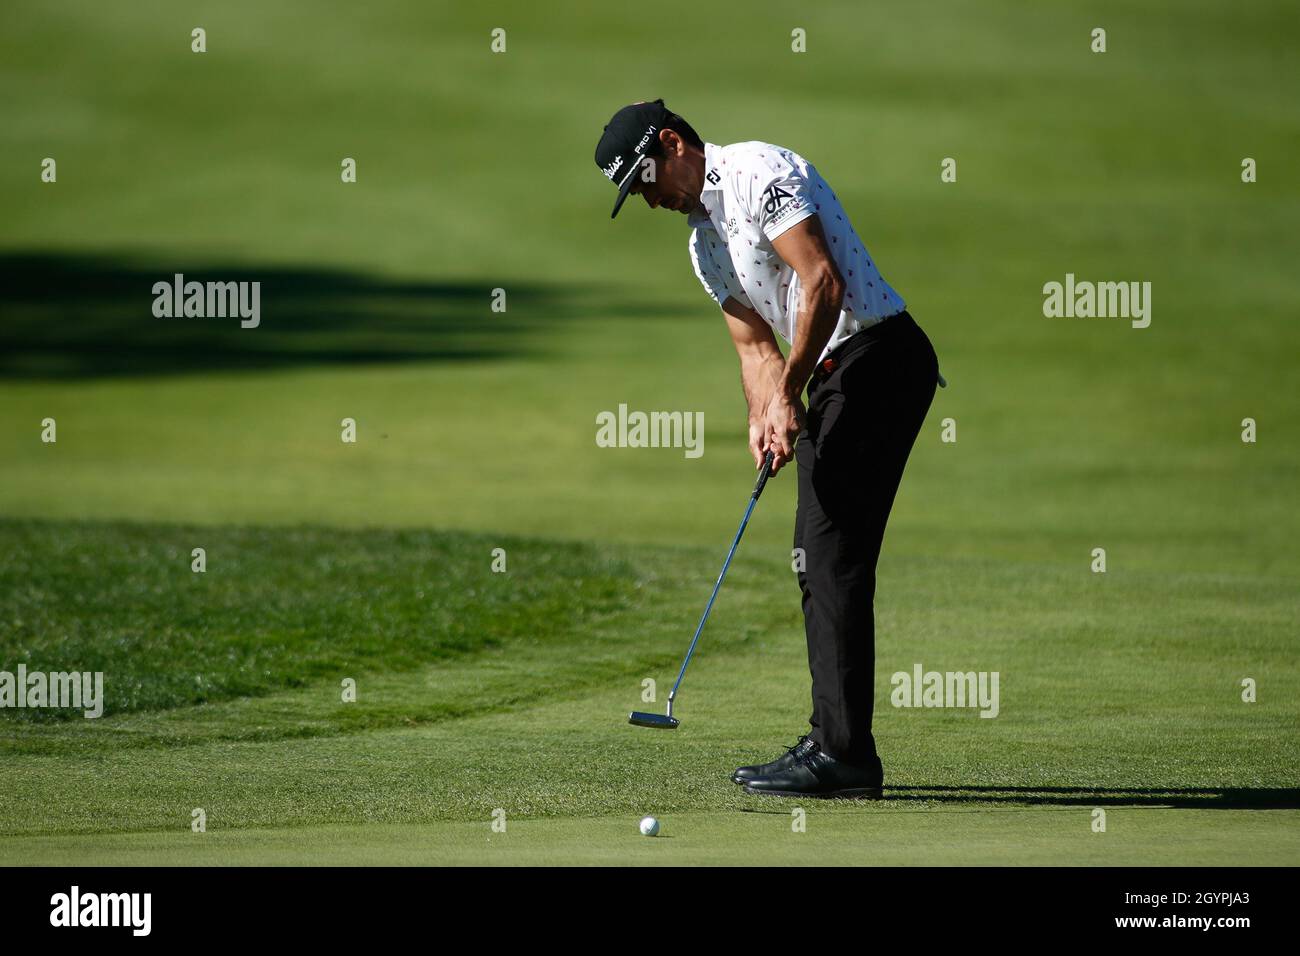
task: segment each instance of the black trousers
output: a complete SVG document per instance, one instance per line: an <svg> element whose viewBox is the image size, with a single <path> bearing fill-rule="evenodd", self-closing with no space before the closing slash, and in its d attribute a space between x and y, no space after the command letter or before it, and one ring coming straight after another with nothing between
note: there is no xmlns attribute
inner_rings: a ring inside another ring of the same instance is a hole
<svg viewBox="0 0 1300 956"><path fill-rule="evenodd" d="M811 737L830 755L854 764L869 764L877 758L871 729L874 687L874 602L876 566L890 510L909 455L935 393L939 365L929 339L905 311L854 335L829 356L835 362L829 373L820 367L809 386L806 423L795 449L799 492L793 545L804 551L804 570L799 575L812 684Z"/></svg>

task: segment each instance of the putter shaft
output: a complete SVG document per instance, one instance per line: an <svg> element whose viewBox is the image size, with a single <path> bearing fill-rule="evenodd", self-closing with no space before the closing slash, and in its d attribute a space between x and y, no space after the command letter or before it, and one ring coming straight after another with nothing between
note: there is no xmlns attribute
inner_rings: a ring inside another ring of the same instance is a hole
<svg viewBox="0 0 1300 956"><path fill-rule="evenodd" d="M675 729L680 722L671 715L675 698L728 569L757 502L771 473L773 454L768 451L739 527L694 634L674 684L667 701L667 714L663 716L638 712L630 713L629 722L637 725Z"/></svg>

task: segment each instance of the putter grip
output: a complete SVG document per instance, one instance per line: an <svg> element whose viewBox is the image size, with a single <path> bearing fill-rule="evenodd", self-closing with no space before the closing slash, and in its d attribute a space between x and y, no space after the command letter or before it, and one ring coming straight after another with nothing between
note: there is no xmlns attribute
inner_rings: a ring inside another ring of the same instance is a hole
<svg viewBox="0 0 1300 956"><path fill-rule="evenodd" d="M756 500L761 494L767 481L770 476L773 462L773 453L769 451L766 455L755 486L752 495Z"/></svg>

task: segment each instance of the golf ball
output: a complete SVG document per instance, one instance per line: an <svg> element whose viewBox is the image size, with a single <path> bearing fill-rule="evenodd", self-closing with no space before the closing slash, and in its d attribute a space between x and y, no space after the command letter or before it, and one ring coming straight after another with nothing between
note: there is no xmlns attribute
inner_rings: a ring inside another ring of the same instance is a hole
<svg viewBox="0 0 1300 956"><path fill-rule="evenodd" d="M639 826L640 833L645 836L653 837L658 834L660 827L659 821L654 816L646 816L640 821Z"/></svg>

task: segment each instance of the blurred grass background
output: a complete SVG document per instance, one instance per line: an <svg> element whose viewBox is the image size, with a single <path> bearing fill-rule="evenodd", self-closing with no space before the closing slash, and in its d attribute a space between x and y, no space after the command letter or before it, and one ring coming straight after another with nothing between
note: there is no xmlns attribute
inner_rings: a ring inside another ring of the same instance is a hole
<svg viewBox="0 0 1300 956"><path fill-rule="evenodd" d="M155 361L125 381L7 378L0 394L3 500L11 515L489 528L585 538L712 543L729 523L744 461L742 405L724 327L688 269L683 223L639 208L610 223L610 191L589 159L603 122L624 101L661 94L716 143L763 137L805 152L841 192L871 250L935 342L952 388L939 396L900 500L895 547L939 536L961 552L1047 557L1094 542L1120 543L1130 567L1229 565L1292 572L1297 393L1289 384L1300 283L1291 262L1300 125L1287 58L1295 17L1287 5L1154 4L1040 8L1022 4L825 5L797 13L766 3L728 20L729 48L764 52L761 69L746 69L706 30L677 30L658 41L640 9L557 12L526 4L340 6L140 3L122 9L73 4L6 8L1 79L14 93L5 115L1 244L12 253L52 255L41 318L47 343L71 345L99 312L59 295L85 253L110 257L103 270L150 277L266 274L267 314L259 331L151 319L147 289L104 321L110 336L195 336L191 356L222 342L238 356L295 333L330 304L305 302L276 311L275 270L310 268L325 291L332 271L371 284L355 315L371 315L377 340L401 322L413 360L438 349L470 358L366 367L365 331L310 352L285 374L162 375ZM668 450L607 452L594 446L595 414L625 401L633 408L704 410L707 455L695 461ZM1045 320L1040 286L1064 277L1152 281L1154 323L1140 332L1119 321ZM30 301L5 303L10 371L51 360L16 330L37 309ZM774 487L780 521L755 527L756 539L785 544L790 487ZM326 441L345 415L362 423L357 447ZM31 441L46 414L62 421L58 450ZM31 268L9 260L6 287L31 286ZM1242 185L1238 165L1247 154L1260 162L1260 182ZM1088 32L1099 23L1109 30L1108 53L1090 53ZM938 419L958 420L958 445L938 445ZM1258 419L1262 441L1242 446L1239 421ZM496 287L516 292L505 315L488 308ZM342 157L358 159L359 183L339 182ZM41 184L38 162L57 158L59 183ZM686 6L658 11L664 23L698 20ZM788 52L792 27L808 30L808 53ZM189 30L208 30L208 53L190 53ZM939 161L957 158L958 183L940 183ZM489 32L507 29L507 53L491 54Z"/></svg>

